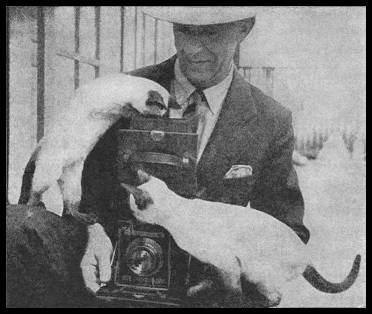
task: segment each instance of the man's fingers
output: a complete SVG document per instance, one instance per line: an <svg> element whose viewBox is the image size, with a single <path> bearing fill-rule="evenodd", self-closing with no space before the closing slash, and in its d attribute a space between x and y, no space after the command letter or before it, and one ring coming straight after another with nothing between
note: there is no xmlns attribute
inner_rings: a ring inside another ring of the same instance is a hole
<svg viewBox="0 0 372 314"><path fill-rule="evenodd" d="M108 282L111 278L111 254L109 253L105 254L103 254L99 256L97 256L98 262L99 276L99 280L104 283Z"/></svg>
<svg viewBox="0 0 372 314"><path fill-rule="evenodd" d="M85 285L91 292L95 293L101 288L102 284L108 282L111 277L111 262L110 260L112 252L108 249L102 251L90 254L86 254L83 259L80 266L81 266L82 274L84 281Z"/></svg>
<svg viewBox="0 0 372 314"><path fill-rule="evenodd" d="M85 285L91 292L95 293L100 289L100 285L97 281L97 269L95 265L83 265L82 267L81 265L82 273Z"/></svg>
<svg viewBox="0 0 372 314"><path fill-rule="evenodd" d="M101 265L99 271L100 281L104 283L107 283L111 278L111 268L110 264L106 264L102 266Z"/></svg>
<svg viewBox="0 0 372 314"><path fill-rule="evenodd" d="M102 284L109 281L111 276L111 265L112 245L111 241L100 224L96 223L96 224L88 226L88 230L89 238L86 251L80 265L85 285L91 292L95 293L104 285Z"/></svg>

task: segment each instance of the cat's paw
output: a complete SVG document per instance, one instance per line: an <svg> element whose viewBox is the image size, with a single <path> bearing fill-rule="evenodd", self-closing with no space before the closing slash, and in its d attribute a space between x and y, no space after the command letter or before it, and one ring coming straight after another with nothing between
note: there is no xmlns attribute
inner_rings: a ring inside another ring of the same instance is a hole
<svg viewBox="0 0 372 314"><path fill-rule="evenodd" d="M244 307L244 298L241 289L228 289L224 295L223 297L223 301L221 305L224 307L233 308L240 308Z"/></svg>
<svg viewBox="0 0 372 314"><path fill-rule="evenodd" d="M268 307L274 307L279 305L281 301L282 297L282 295L278 292L272 292L267 295L266 296L268 300Z"/></svg>
<svg viewBox="0 0 372 314"><path fill-rule="evenodd" d="M247 280L243 279L242 284L244 299L245 307L257 308L261 308L274 307L280 304L282 296L280 292L272 287L266 287L268 286L261 283L253 283Z"/></svg>
<svg viewBox="0 0 372 314"><path fill-rule="evenodd" d="M209 279L205 279L195 285L190 287L187 291L187 296L190 297L196 297L200 295L202 293L212 288L213 282L213 281Z"/></svg>
<svg viewBox="0 0 372 314"><path fill-rule="evenodd" d="M261 302L261 306L266 307L274 307L279 305L281 301L282 297L282 295L280 292L276 291L267 291L263 292L263 295L265 299ZM262 293L262 290L261 291Z"/></svg>

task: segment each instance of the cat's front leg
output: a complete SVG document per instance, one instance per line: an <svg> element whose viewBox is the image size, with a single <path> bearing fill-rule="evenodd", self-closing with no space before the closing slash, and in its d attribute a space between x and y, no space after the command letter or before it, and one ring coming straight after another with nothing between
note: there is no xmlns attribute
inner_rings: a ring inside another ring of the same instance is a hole
<svg viewBox="0 0 372 314"><path fill-rule="evenodd" d="M258 289L267 299L267 307L274 307L280 304L282 297L282 293L273 285L264 285L260 284L258 285Z"/></svg>
<svg viewBox="0 0 372 314"><path fill-rule="evenodd" d="M232 251L226 248L224 249L219 248L218 254L214 254L213 265L217 267L217 271L219 278L219 280L223 285L219 299L221 307L236 308L242 307L243 296L242 292L241 279L241 264L239 259L234 255Z"/></svg>
<svg viewBox="0 0 372 314"><path fill-rule="evenodd" d="M222 307L235 308L239 308L243 306L244 302L242 291L240 276L240 267L238 272L232 272L220 271L220 275L224 284L224 290L221 296L221 303Z"/></svg>
<svg viewBox="0 0 372 314"><path fill-rule="evenodd" d="M255 274L255 276L253 277L251 273L250 276L244 271L241 278L242 280L243 294L246 302L251 305L248 307L273 307L279 305L282 297L282 294L279 289L282 285L283 281L280 274L280 270L274 267L264 266L262 264L262 268L260 270L260 274ZM255 278L254 282L250 279Z"/></svg>
<svg viewBox="0 0 372 314"><path fill-rule="evenodd" d="M242 306L242 290L240 280L241 269L238 260L227 250L222 250L224 254L222 254L220 249L214 254L208 250L208 253L214 257L207 261L211 265L207 276L205 270L201 273L207 278L202 278L195 284L188 289L188 296L194 298L199 299L208 298L208 305L211 301L212 306L234 308Z"/></svg>
<svg viewBox="0 0 372 314"><path fill-rule="evenodd" d="M65 213L70 214L80 221L86 224L92 224L96 222L97 218L94 214L85 214L79 212L80 205L82 192L81 182L82 174L84 163L84 159L82 158L74 162L63 168L63 172L58 182L59 187L63 198L63 204Z"/></svg>

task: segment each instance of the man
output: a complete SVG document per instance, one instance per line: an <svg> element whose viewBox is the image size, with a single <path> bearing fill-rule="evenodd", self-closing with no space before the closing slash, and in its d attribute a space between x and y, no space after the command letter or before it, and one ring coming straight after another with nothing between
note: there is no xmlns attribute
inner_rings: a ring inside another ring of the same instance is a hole
<svg viewBox="0 0 372 314"><path fill-rule="evenodd" d="M245 39L254 25L255 19L249 7L148 7L144 12L157 18L171 22L173 26L177 55L160 64L139 69L130 73L157 81L174 95L182 108L170 110L170 119L187 115L189 110L200 112L202 117L198 127L199 138L197 176L201 199L245 206L249 203L251 207L268 213L290 226L306 244L309 238L309 232L303 224L304 206L296 175L291 162L294 143L291 115L289 111L264 94L241 77L233 63L233 57L238 45ZM37 306L50 306L72 304L81 299L84 283L88 291L95 293L103 282L107 282L111 276L110 260L112 253L112 238L116 229L116 220L125 214L127 195L120 189L115 170L116 146L115 135L118 128L128 128L128 120L122 119L107 132L87 158L83 171L81 212L93 213L99 218L96 223L87 227L88 233L84 232L86 228L69 217L58 218L47 212L36 210L32 217L19 219L21 227L10 232L14 239L7 249L10 262L8 273L11 284L9 288L9 303L15 305L23 300L13 301L12 296L16 291ZM34 165L31 159L25 173L20 203L26 203ZM22 288L9 275L17 272L19 280L25 280ZM204 268L198 267L200 280L205 279ZM19 265L22 257L27 265ZM190 109L192 103L197 104L196 108ZM40 291L46 294L40 298ZM33 272L24 271L31 268Z"/></svg>

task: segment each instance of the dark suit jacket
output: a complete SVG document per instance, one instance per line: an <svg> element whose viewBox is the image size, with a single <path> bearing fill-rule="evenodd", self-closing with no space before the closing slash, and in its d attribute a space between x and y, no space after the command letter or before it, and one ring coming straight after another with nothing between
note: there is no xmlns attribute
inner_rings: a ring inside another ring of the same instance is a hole
<svg viewBox="0 0 372 314"><path fill-rule="evenodd" d="M268 213L290 226L306 244L309 238L309 230L303 225L304 204L296 173L292 164L292 154L294 147L294 138L291 112L250 84L235 70L231 86L223 104L219 118L198 164L197 177L200 190L204 190L201 198L208 200L245 206L250 202L251 207ZM81 211L95 213L109 232L115 229L115 222L123 214L127 197L117 182L115 165L116 151L116 129L127 128L129 121L122 119L108 130L89 155L85 163L82 181L83 194L81 204ZM165 62L133 71L132 75L140 76L156 81L168 90L174 77L174 66L175 56ZM237 179L223 180L224 175L232 165L251 165L253 171L251 176ZM33 171L33 165L31 160L25 174L20 203L28 198L26 190L30 182L30 175Z"/></svg>

